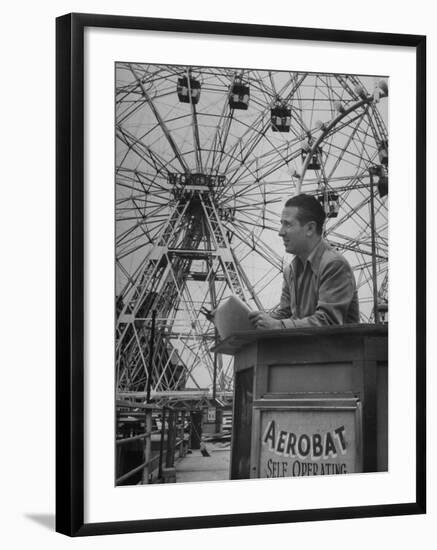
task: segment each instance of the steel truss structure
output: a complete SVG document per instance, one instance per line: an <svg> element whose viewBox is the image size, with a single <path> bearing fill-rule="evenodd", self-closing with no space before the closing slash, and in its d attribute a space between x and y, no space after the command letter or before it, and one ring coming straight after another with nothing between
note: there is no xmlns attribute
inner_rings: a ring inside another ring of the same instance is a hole
<svg viewBox="0 0 437 550"><path fill-rule="evenodd" d="M232 362L210 352L216 333L201 309L212 310L230 294L237 294L253 308L273 308L280 292L284 260L277 234L283 201L299 191L316 195L327 210L326 238L347 256L355 271L363 321L377 321L376 301L386 301L388 285L388 185L387 84L379 78L347 75L118 63L116 69L116 379L118 392L144 392L149 378L153 392L209 387L222 391L232 389ZM151 358L151 312L156 311L156 321Z"/></svg>

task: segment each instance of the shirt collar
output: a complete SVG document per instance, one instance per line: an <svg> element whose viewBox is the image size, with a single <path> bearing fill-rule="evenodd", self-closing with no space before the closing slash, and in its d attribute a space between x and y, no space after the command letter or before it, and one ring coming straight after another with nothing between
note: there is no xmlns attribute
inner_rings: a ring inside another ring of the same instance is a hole
<svg viewBox="0 0 437 550"><path fill-rule="evenodd" d="M319 268L321 259L324 252L330 245L322 238L319 242L314 248L311 252L303 266L305 268L306 264L309 263L314 273L318 273L317 272ZM297 256L293 259L292 263L295 273L298 263L302 264L299 258Z"/></svg>

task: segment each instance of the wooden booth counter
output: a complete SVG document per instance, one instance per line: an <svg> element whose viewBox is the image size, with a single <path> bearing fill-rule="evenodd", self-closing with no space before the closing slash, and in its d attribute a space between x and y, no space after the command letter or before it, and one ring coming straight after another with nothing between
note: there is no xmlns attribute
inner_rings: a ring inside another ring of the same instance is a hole
<svg viewBox="0 0 437 550"><path fill-rule="evenodd" d="M359 325L276 330L257 330L235 333L217 345L215 349L218 353L234 355L235 383L231 461L231 479L341 474L355 472L388 471L388 354L387 325Z"/></svg>

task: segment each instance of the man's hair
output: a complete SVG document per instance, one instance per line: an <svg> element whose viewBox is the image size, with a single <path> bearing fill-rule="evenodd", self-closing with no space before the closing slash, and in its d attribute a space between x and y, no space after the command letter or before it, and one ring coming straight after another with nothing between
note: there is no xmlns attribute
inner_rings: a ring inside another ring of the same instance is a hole
<svg viewBox="0 0 437 550"><path fill-rule="evenodd" d="M316 229L318 234L322 234L324 224L326 216L325 212L320 202L313 196L305 194L300 194L288 199L285 204L285 207L295 207L298 209L297 218L301 225L313 221L316 223Z"/></svg>

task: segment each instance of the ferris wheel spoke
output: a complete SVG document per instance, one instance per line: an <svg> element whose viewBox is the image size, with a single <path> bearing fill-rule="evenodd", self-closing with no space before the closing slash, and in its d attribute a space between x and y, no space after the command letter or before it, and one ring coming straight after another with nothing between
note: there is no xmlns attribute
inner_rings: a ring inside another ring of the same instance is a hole
<svg viewBox="0 0 437 550"><path fill-rule="evenodd" d="M363 205L368 205L370 202L370 197L366 197L360 204L359 206L354 207L353 211L354 213L352 217L349 212L346 216L343 216L336 224L337 226L340 222L344 223L346 218L351 219L355 226L362 230L368 227L368 220L365 216L361 211ZM352 211L351 206L346 199L343 199L343 204L348 208L350 213Z"/></svg>
<svg viewBox="0 0 437 550"><path fill-rule="evenodd" d="M240 167L245 163L245 155L242 150L242 140L238 138L229 149L224 149L220 159L222 164L221 169L222 173L228 174L228 185L221 191L225 193L236 180L236 173ZM253 143L247 142L247 149L252 153L254 148L256 145L256 140L260 137L256 132L252 132L257 137L248 139L255 142L255 146Z"/></svg>
<svg viewBox="0 0 437 550"><path fill-rule="evenodd" d="M272 158L272 161L263 163L264 170L259 178L265 180L282 169L288 170L288 168L291 162L299 159L300 155L300 151L295 151L284 156L280 154L274 161Z"/></svg>
<svg viewBox="0 0 437 550"><path fill-rule="evenodd" d="M357 132L357 139L352 144L356 151L358 156L361 156L361 160L359 162L359 168L361 168L365 171L368 176L369 173L369 167L373 165L378 154L377 150L367 146L367 143L369 139L368 136L363 136L361 132Z"/></svg>
<svg viewBox="0 0 437 550"><path fill-rule="evenodd" d="M278 253L265 243L260 241L257 242L253 234L249 231L245 225L236 224L228 230L239 239L243 244L265 260L271 265L278 269L282 269L282 258L277 254Z"/></svg>
<svg viewBox="0 0 437 550"><path fill-rule="evenodd" d="M369 174L367 169L366 171L366 167L362 168L361 167L364 160L363 155L361 155L353 140L350 145L357 149L356 153L349 149L346 153L343 152L344 148L334 144L331 144L331 149L332 157L341 158L340 164L344 172L347 165L349 173L355 178L359 175ZM330 179L335 179L335 174L333 173ZM369 164L372 164L371 159Z"/></svg>
<svg viewBox="0 0 437 550"><path fill-rule="evenodd" d="M255 184L259 184L261 180L265 179L272 173L276 172L282 167L287 166L290 160L285 157L282 157L278 149L273 155L273 148L272 151L256 157L253 157L250 162L244 165L242 164L238 165L236 171L240 170L241 174L235 171L227 186L220 190L220 196L224 195L236 186L234 185L238 180L251 175L253 179L245 188L248 189ZM270 163L265 160L271 155L272 159ZM263 168L258 168L260 164ZM244 193L244 189L240 193Z"/></svg>
<svg viewBox="0 0 437 550"><path fill-rule="evenodd" d="M226 173L231 173L229 180L233 183L238 177L238 170L242 167L247 168L246 162L253 154L256 148L263 139L267 140L266 134L267 126L262 127L257 130L255 125L251 131L252 137L248 138L243 151L243 143L242 139L236 140L233 147L229 152L228 163L225 169ZM235 157L237 161L235 168L231 167L231 161ZM255 158L252 158L252 162L254 162Z"/></svg>
<svg viewBox="0 0 437 550"><path fill-rule="evenodd" d="M260 229L259 222L259 221L257 217L252 217L252 220L247 214L244 223L245 226L250 226L256 229ZM265 224L262 228L263 229L267 230L276 231L277 229L276 227Z"/></svg>
<svg viewBox="0 0 437 550"><path fill-rule="evenodd" d="M231 174L228 181L228 186L222 191L226 192L238 179L245 177L248 173L254 176L254 171L253 166L257 164L262 157L254 156L253 153L257 146L264 137L264 142L271 146L272 152L275 148L266 135L267 128L263 128L257 136L257 140L252 143L245 152L241 149L242 145L240 141L240 161L235 168L236 169L230 170L228 166L228 171ZM281 165L285 165L287 159L283 158L282 160L283 164ZM279 168L277 164L276 169ZM261 179L263 176L261 173Z"/></svg>
<svg viewBox="0 0 437 550"><path fill-rule="evenodd" d="M365 243L355 240L351 240L349 237L335 234L333 236L328 238L330 244L336 248L344 250L348 250L352 252L356 252L362 255L372 256L372 251L369 243ZM387 261L387 256L382 254L376 254L376 258L383 261ZM367 250L362 246L368 246L369 248ZM341 240L335 240L336 238Z"/></svg>
<svg viewBox="0 0 437 550"><path fill-rule="evenodd" d="M180 164L182 168L185 173L189 173L189 169L178 147L172 137L168 129L166 124L162 118L151 97L150 97L141 81L138 77L133 67L131 66L131 70L139 85L142 91L144 97L158 122L169 144Z"/></svg>
<svg viewBox="0 0 437 550"><path fill-rule="evenodd" d="M291 73L288 82L284 87L284 92L281 91L281 96L284 95L286 101L291 101L303 85L308 76L308 73ZM285 93L285 88L291 86L289 93Z"/></svg>
<svg viewBox="0 0 437 550"><path fill-rule="evenodd" d="M218 120L216 125L216 129L213 136L212 135L211 144L209 148L209 152L206 159L206 166L211 166L211 171L218 173L218 168L215 168L221 163L217 163L216 158L217 158L217 154L222 152L222 148L223 136L222 134L225 129L221 127L225 123L231 124L226 116L228 107L227 108L227 103L223 100L223 105L221 111L218 115ZM232 112L230 112L230 116L232 119Z"/></svg>
<svg viewBox="0 0 437 550"><path fill-rule="evenodd" d="M120 188L124 188L128 189L137 193L140 192L141 194L141 192L137 186L136 187L135 182L132 181L132 182L128 180L129 181L128 183L118 180L116 183L116 185ZM126 197L125 197L121 200L126 200Z"/></svg>
<svg viewBox="0 0 437 550"><path fill-rule="evenodd" d="M378 221L378 235L376 235L377 242L384 242L384 236L384 232L386 232L388 228L388 221L384 214L383 210L384 206L383 205L379 205L375 212L375 220ZM362 237L367 235L366 228L363 228L358 237Z"/></svg>
<svg viewBox="0 0 437 550"><path fill-rule="evenodd" d="M218 154L213 156L213 160L211 165L212 171L218 174L221 173L221 168L225 153L227 142L229 138L234 113L232 109L230 109L225 103L220 118L217 125L217 131L214 137L214 142L213 144L214 150L217 150Z"/></svg>
<svg viewBox="0 0 437 550"><path fill-rule="evenodd" d="M120 247L123 246L129 246L138 239L138 234L136 233L137 229L142 228L142 222L137 222L136 224L129 227L123 232L121 234L117 234L116 239L116 246ZM147 236L147 232L143 234ZM130 239L127 238L130 237Z"/></svg>
<svg viewBox="0 0 437 550"><path fill-rule="evenodd" d="M234 198L233 202L237 204L232 208L236 213L241 212L249 212L253 211L259 214L260 212L263 219L268 216L272 217L274 219L278 219L278 224L279 222L278 215L276 211L268 209L267 205L282 203L282 199L278 198L274 199L274 198L268 200L266 199L262 200L257 203L244 200L243 201L241 197L236 200ZM225 206L226 201L220 204Z"/></svg>
<svg viewBox="0 0 437 550"><path fill-rule="evenodd" d="M342 135L347 138L349 135L350 129L356 121L361 122L363 115L361 112L359 112L357 107L352 106L351 109L356 109L353 113L352 111L353 116L349 117L339 118L343 115L339 115L336 119L331 120L328 124L330 125L330 129L323 134L323 139L326 140L332 136L336 135L340 136Z"/></svg>
<svg viewBox="0 0 437 550"><path fill-rule="evenodd" d="M276 198L267 199L265 194L260 190L261 194L250 196L245 195L234 199L233 203L234 205L233 210L240 215L239 219L246 216L256 221L261 219L264 228L265 225L266 217L270 217L277 222L279 227L279 217L278 212L268 208L268 205L278 204L281 200L280 198Z"/></svg>
<svg viewBox="0 0 437 550"><path fill-rule="evenodd" d="M361 251L356 253L357 259L357 264L361 263L364 267L359 271L362 275L361 281L359 285L357 285L357 289L361 289L365 286L370 295L372 292L372 262L365 262L363 259L363 255Z"/></svg>
<svg viewBox="0 0 437 550"><path fill-rule="evenodd" d="M303 105L303 101L300 89L299 88L293 96L292 101L292 107L291 115L292 121L294 121L301 130L303 132L300 134L295 134L302 139L310 134L310 126L308 126L302 115L304 111ZM297 103L298 107L294 104ZM294 125L290 126L293 127Z"/></svg>
<svg viewBox="0 0 437 550"><path fill-rule="evenodd" d="M139 191L143 190L143 195L150 195L153 190L153 198L156 198L168 195L169 187L166 183L166 186L159 182L159 173L155 170L152 172L145 172L138 169L139 168L133 169L124 167L120 167L117 176L117 185L119 181L121 184L125 181L129 183ZM151 196L146 198L150 200Z"/></svg>
<svg viewBox="0 0 437 550"><path fill-rule="evenodd" d="M191 103L192 115L193 140L196 146L195 152L197 167L198 172L203 172L202 156L200 140L198 122L197 118L196 107L194 103Z"/></svg>
<svg viewBox="0 0 437 550"><path fill-rule="evenodd" d="M124 277L126 279L127 283L132 285L134 282L134 280L130 273L124 266L119 258L116 258L115 262L116 264L116 269L118 269ZM121 293L117 295L117 298L124 293L122 291Z"/></svg>
<svg viewBox="0 0 437 550"><path fill-rule="evenodd" d="M149 242L151 242L150 234L148 230L145 226L144 219L144 214L142 210L136 203L133 199L132 202L137 213L137 216L130 216L128 219L126 216L120 217L116 217L116 222L125 222L129 220L137 222L131 227L135 229L139 229ZM119 245L124 241L124 237L119 239L116 235L116 241Z"/></svg>
<svg viewBox="0 0 437 550"><path fill-rule="evenodd" d="M357 84L356 82L353 86L350 82L348 75L335 74L334 77L339 83L340 86L348 96L352 101L356 101L359 97L355 90ZM343 100L345 97L340 98Z"/></svg>
<svg viewBox="0 0 437 550"><path fill-rule="evenodd" d="M197 389L201 389L194 376L193 373L197 365L199 360L197 355L193 355L192 348L188 346L186 341L180 340L181 348L183 352L188 351L185 354L185 362L184 360L185 367L184 371L189 379L192 381ZM190 364L187 359L187 358L191 358ZM184 354L182 353L179 355L181 356ZM171 387L167 389L172 389Z"/></svg>
<svg viewBox="0 0 437 550"><path fill-rule="evenodd" d="M117 120L119 124L124 124L137 113L140 111L143 106L143 101L138 100L131 103L133 104L128 105L126 109L120 109L117 116ZM123 100L120 100L121 104Z"/></svg>
<svg viewBox="0 0 437 550"><path fill-rule="evenodd" d="M330 170L326 180L330 181L333 178L336 171L340 166L345 157L346 153L347 155L351 144L356 136L361 123L361 118L352 130L346 141L345 145L341 148L339 153L336 159L334 164ZM362 155L357 155L359 161L361 161Z"/></svg>
<svg viewBox="0 0 437 550"><path fill-rule="evenodd" d="M363 116L367 113L362 113L361 116L356 116L351 120L351 124L347 126L342 125L342 126L337 128L338 135L348 136L347 132L354 121L358 120L362 124L357 127L357 136L361 138L361 143L365 143L370 151L363 150L361 151L370 152L377 152L377 148L371 143L374 141L374 135L370 132L371 128L368 124L366 116ZM362 125L367 124L366 130Z"/></svg>
<svg viewBox="0 0 437 550"><path fill-rule="evenodd" d="M267 193L260 184L256 191L243 193L238 191L233 197L224 200L219 203L223 207L230 202L233 206L233 213L242 212L242 213L249 212L258 212L262 217L269 216L274 218L278 218L278 211L269 208L269 206L283 202L281 198L272 196L272 198L267 199ZM282 197L283 190L279 193ZM274 194L269 193L269 196Z"/></svg>
<svg viewBox="0 0 437 550"><path fill-rule="evenodd" d="M125 238L135 230L140 229L147 236L151 232L153 224L161 224L167 220L168 216L166 213L162 214L157 213L162 211L162 206L159 205L155 208L149 210L147 220L145 215L141 213L136 218L138 221L134 224L123 231L117 231L116 242L117 245L121 245L125 240Z"/></svg>
<svg viewBox="0 0 437 550"><path fill-rule="evenodd" d="M213 367L209 354L205 355L202 347L196 345L196 339L190 340L189 338L181 339L181 355L185 358L185 362L190 365L188 371L190 376L194 379L194 373L197 367L202 365L208 369L210 376L212 373Z"/></svg>
<svg viewBox="0 0 437 550"><path fill-rule="evenodd" d="M141 250L142 250L146 247L149 247L149 243L141 243L137 245L129 248L125 248L121 249L119 254L117 254L117 256L120 261L130 257Z"/></svg>
<svg viewBox="0 0 437 550"><path fill-rule="evenodd" d="M141 141L124 129L118 126L117 129L117 136L128 148L128 152L133 151L139 158L143 162L144 162L158 173L163 173L167 175L169 172L169 164L165 159L161 159L158 154L153 151Z"/></svg>

